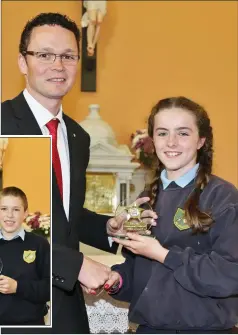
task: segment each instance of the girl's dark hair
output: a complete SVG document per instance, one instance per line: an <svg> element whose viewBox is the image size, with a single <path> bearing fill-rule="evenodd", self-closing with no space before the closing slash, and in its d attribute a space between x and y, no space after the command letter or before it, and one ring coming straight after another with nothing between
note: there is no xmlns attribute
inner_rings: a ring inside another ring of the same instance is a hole
<svg viewBox="0 0 238 335"><path fill-rule="evenodd" d="M74 34L77 44L78 50L79 52L80 33L79 29L75 22L68 17L68 16L58 13L41 13L29 21L27 23L24 28L22 33L21 36L19 47L19 51L22 55L27 49L29 44L32 31L35 27L37 27L45 25L57 25L70 31Z"/></svg>
<svg viewBox="0 0 238 335"><path fill-rule="evenodd" d="M26 195L21 189L14 186L9 186L11 187L6 187L1 190L0 195L0 200L3 197L7 196L11 196L16 197L21 199L23 204L24 210L25 212L28 208L28 201Z"/></svg>
<svg viewBox="0 0 238 335"><path fill-rule="evenodd" d="M210 124L210 120L207 113L203 107L185 97L180 96L178 97L173 97L160 100L152 109L151 113L148 120L148 134L153 140L154 121L155 115L165 109L169 109L174 107L183 109L192 114L195 118L200 138L206 138L204 145L198 150L197 157L197 163L199 163L199 167L195 181L195 188L187 200L184 206L186 223L191 227L193 232L204 232L208 231L213 221L210 214L201 211L198 207L200 194L204 187L208 184L212 170L213 152L213 135L212 128ZM159 186L161 184L160 175L164 167L157 157L155 161L152 182L146 187L149 192L149 194L152 207L154 207L158 196Z"/></svg>

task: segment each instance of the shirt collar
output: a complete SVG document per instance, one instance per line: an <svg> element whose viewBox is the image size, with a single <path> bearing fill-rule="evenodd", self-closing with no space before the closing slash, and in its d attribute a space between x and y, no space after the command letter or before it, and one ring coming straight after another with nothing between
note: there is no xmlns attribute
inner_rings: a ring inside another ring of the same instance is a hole
<svg viewBox="0 0 238 335"><path fill-rule="evenodd" d="M167 174L165 168L161 173L161 180L163 185L163 189L165 189L168 187L170 183L174 181L177 185L183 188L189 184L196 176L199 167L199 163L198 162L195 166L182 176L175 180L171 180L167 179Z"/></svg>
<svg viewBox="0 0 238 335"><path fill-rule="evenodd" d="M60 109L57 115L54 117L50 111L49 111L44 107L29 93L27 89L24 89L23 94L35 118L40 128L42 129L51 119L56 118L61 122L62 122L63 117L62 106L61 104Z"/></svg>
<svg viewBox="0 0 238 335"><path fill-rule="evenodd" d="M16 233L17 234L10 239L11 240L15 239L19 237L24 241L25 237L25 230L22 228ZM6 240L1 231L0 229L0 241L1 239Z"/></svg>

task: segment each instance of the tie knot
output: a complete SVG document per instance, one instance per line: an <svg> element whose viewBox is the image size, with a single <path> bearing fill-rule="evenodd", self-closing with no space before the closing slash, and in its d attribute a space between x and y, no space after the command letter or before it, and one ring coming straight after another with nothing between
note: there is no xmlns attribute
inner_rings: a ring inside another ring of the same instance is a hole
<svg viewBox="0 0 238 335"><path fill-rule="evenodd" d="M48 129L50 133L50 134L54 134L57 133L58 123L59 125L59 120L57 119L51 119L46 125L46 126Z"/></svg>

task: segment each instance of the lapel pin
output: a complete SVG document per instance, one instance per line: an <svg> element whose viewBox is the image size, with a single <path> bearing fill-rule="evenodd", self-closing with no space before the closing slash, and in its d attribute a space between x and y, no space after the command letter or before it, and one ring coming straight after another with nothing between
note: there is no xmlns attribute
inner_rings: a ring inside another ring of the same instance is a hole
<svg viewBox="0 0 238 335"><path fill-rule="evenodd" d="M76 135L77 134L73 133L73 137L76 137Z"/></svg>

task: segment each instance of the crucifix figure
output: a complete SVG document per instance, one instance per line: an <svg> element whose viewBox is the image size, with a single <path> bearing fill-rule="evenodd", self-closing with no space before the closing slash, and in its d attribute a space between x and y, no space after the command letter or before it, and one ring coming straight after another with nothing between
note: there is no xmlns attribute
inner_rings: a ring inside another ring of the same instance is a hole
<svg viewBox="0 0 238 335"><path fill-rule="evenodd" d="M87 1L82 1L82 16L81 20L82 32L82 58L81 62L82 66L81 75L81 91L86 92L96 92L96 88L97 60L97 41L98 41L101 24L103 20L107 10L106 5L106 0L89 0Z"/></svg>
<svg viewBox="0 0 238 335"><path fill-rule="evenodd" d="M83 1L83 5L86 9L86 11L83 15L81 20L81 24L82 28L87 27L87 52L88 56L93 56L95 51L95 47L99 37L100 27L104 17L106 13L106 0L90 0L86 1Z"/></svg>

